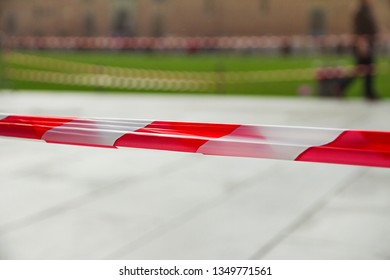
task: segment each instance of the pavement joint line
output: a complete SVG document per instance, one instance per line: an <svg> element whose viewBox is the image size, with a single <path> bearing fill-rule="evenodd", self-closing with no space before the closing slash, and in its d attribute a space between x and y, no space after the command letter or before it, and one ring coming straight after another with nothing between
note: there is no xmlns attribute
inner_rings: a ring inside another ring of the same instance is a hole
<svg viewBox="0 0 390 280"><path fill-rule="evenodd" d="M234 196L236 194L243 191L254 187L253 185L246 185L246 187L240 187L242 188L235 187L233 188L229 187L231 191L225 195L221 195L214 198L202 202L187 211L183 214L171 220L164 223L160 226L150 230L150 231L137 239L130 242L126 244L109 254L103 257L106 259L117 259L125 256L128 252L133 251L144 246L149 242L155 240L160 236L166 234L174 229L179 227L190 220L218 206ZM277 161L272 164L265 170L259 174L255 174L257 175L229 184L230 185L236 185L241 186L245 182L251 182L258 178L262 178L265 174L272 173Z"/></svg>
<svg viewBox="0 0 390 280"><path fill-rule="evenodd" d="M345 180L339 187L333 188L326 194L320 198L314 203L306 209L303 214L299 215L299 217L288 225L272 238L263 246L256 251L249 259L252 260L257 260L266 258L267 254L269 253L278 245L283 241L292 233L299 228L305 223L326 207L331 202L333 198L337 197L341 193L350 186L350 183L356 180L367 173L369 169L359 168L354 173L350 175Z"/></svg>
<svg viewBox="0 0 390 280"><path fill-rule="evenodd" d="M136 181L140 181L145 180L145 177L141 175L134 175L124 179L118 180L116 185L114 188L113 186L101 187L95 190L89 192L76 198L66 201L58 205L53 206L33 214L7 223L0 226L0 236L9 233L29 226L65 213L93 202L105 196L105 195L109 195L123 191L126 187L122 183L131 180ZM183 166L177 162L183 161L183 158L175 161L168 164L175 168ZM162 170L160 173L161 168L159 168L154 176L149 176L147 180L151 180L161 175Z"/></svg>

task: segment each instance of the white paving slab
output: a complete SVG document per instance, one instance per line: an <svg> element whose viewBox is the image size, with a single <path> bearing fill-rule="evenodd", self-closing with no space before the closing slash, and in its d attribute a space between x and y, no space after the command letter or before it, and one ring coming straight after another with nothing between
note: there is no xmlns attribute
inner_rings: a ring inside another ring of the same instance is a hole
<svg viewBox="0 0 390 280"><path fill-rule="evenodd" d="M115 150L55 145L37 142L0 138L0 259L238 259L258 258L315 259L385 259L390 257L390 218L390 171L386 169L241 158L216 157L159 151L128 149ZM300 99L212 96L162 95L135 95L22 92L1 92L0 97L0 112L26 114L181 120L258 124L266 124L390 130L389 116L390 102L368 103L358 100L348 101Z"/></svg>
<svg viewBox="0 0 390 280"><path fill-rule="evenodd" d="M238 188L242 188L235 193L217 201L208 211L200 211L193 219L185 221L165 234L160 235L147 244L127 253L123 251L117 256L127 259L200 259L205 258L204 252L208 251L209 257L217 259L244 259L256 254L258 249L266 246L268 242L272 242L279 233L287 231L291 225L311 211L320 203L323 197L327 197L335 191L356 170L346 167L339 169L325 165L313 167L306 164L298 164L301 166L294 166L284 163L278 163L262 174L258 174L250 180L243 181ZM315 184L309 183L325 172L333 173L332 179Z"/></svg>
<svg viewBox="0 0 390 280"><path fill-rule="evenodd" d="M390 207L390 197L389 193L390 183L390 171L383 169L369 169L350 181L345 189L316 214L287 235L282 241L263 257L267 259L352 259L390 259L390 225L389 221Z"/></svg>

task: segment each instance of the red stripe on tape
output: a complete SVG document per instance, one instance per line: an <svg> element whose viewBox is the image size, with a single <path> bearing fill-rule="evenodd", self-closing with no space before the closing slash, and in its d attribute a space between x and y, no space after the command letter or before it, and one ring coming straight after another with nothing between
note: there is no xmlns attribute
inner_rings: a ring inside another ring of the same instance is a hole
<svg viewBox="0 0 390 280"><path fill-rule="evenodd" d="M195 153L198 149L198 148L208 141L205 140L190 138L168 137L152 135L144 135L129 133L121 137L115 142L114 146L121 147L129 147L138 148L153 149L174 151L185 152L190 152Z"/></svg>
<svg viewBox="0 0 390 280"><path fill-rule="evenodd" d="M227 135L231 133L239 127L239 125L221 124L210 124L198 123L178 122L156 121L140 129L136 130L136 133L143 133L141 134L129 133L119 138L114 145L124 147L147 148L186 152L196 152L198 149L212 138L219 138ZM188 136L188 138L183 138L179 136ZM162 135L170 135L170 137L165 137ZM196 138L198 137L204 137L208 139Z"/></svg>
<svg viewBox="0 0 390 280"><path fill-rule="evenodd" d="M12 116L12 115L0 120L0 134L3 136L18 137L22 138L35 139L41 139L43 134L49 130L72 120L74 118L66 118L44 117L20 116Z"/></svg>
<svg viewBox="0 0 390 280"><path fill-rule="evenodd" d="M334 163L357 165L361 165L385 167L390 167L390 133L377 131L344 131L339 137L332 142L322 146L310 147L295 159L298 161Z"/></svg>
<svg viewBox="0 0 390 280"><path fill-rule="evenodd" d="M6 115L0 114L0 136L36 139L42 139L49 142L100 147L128 147L198 153L213 155L254 157L314 162L336 163L343 164L382 167L390 167L390 131L366 131L296 127L262 126L227 124L160 121L99 119L89 119L61 117L45 117Z"/></svg>
<svg viewBox="0 0 390 280"><path fill-rule="evenodd" d="M231 133L241 125L227 124L216 124L200 123L178 122L159 121L155 121L141 129L137 130L137 132L141 132L159 134L181 135L198 136L212 138L219 138L227 135Z"/></svg>

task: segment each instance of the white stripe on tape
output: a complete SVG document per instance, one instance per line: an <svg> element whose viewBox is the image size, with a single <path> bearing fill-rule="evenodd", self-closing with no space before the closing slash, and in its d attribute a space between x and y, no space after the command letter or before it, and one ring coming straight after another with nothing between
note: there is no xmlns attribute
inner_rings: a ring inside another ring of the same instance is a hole
<svg viewBox="0 0 390 280"><path fill-rule="evenodd" d="M133 132L150 124L150 121L133 121L125 122L123 121L119 122L115 121L94 120L76 119L74 120L49 130L41 138L48 142L62 143L67 142L77 144L108 146L113 146L116 140L128 132Z"/></svg>

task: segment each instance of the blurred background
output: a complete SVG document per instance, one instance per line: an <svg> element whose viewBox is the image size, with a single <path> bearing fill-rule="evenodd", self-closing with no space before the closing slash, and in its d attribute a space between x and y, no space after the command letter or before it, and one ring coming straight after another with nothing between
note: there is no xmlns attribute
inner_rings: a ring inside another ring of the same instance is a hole
<svg viewBox="0 0 390 280"><path fill-rule="evenodd" d="M390 93L390 0L371 0L372 15L375 19L375 49L363 44L376 59L362 60L366 66L359 70L356 62L354 18L362 0L91 0L0 0L0 112L25 115L45 115L277 125L361 129L389 131ZM389 169L244 158L218 157L139 149L103 149L57 145L0 137L0 259L390 259L390 174ZM361 77L374 76L374 84L380 101L365 95ZM374 74L366 71L375 63Z"/></svg>
<svg viewBox="0 0 390 280"><path fill-rule="evenodd" d="M1 0L0 29L2 33L2 87L13 89L42 89L137 92L244 94L249 95L288 96L318 94L328 96L341 95L332 88L332 81L319 89L320 79L334 80L350 75L354 62L351 51L354 40L353 33L353 17L359 5L357 0L340 1L302 0L289 3L279 0L247 0L239 3L233 0L197 0L191 1L169 0L95 0L47 1ZM390 91L386 80L389 73L388 56L390 52L390 3L385 0L376 0L373 4L374 15L378 29L376 46L377 52L377 91L386 97ZM360 96L362 91L359 83L354 83L341 94L348 96Z"/></svg>

